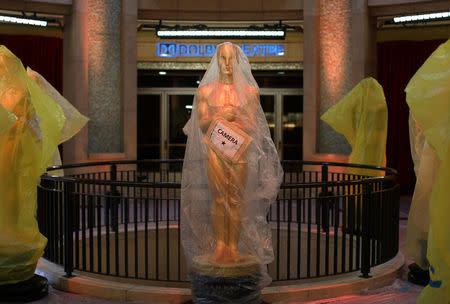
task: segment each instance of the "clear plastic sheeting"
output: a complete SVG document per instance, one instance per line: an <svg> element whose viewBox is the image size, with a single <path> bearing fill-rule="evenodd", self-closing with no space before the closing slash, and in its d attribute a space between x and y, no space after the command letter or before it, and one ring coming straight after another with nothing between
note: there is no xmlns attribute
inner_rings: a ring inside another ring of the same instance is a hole
<svg viewBox="0 0 450 304"><path fill-rule="evenodd" d="M85 126L89 119L83 115L66 99L40 74L29 67L27 67L27 73L39 86L42 90L56 102L61 108L66 118L65 123L60 135L59 144L63 143L71 138L81 130ZM52 159L48 166L61 166L62 164L59 150L57 149L54 154ZM65 172L61 169L59 170L53 170L49 172L50 175L57 176L63 176Z"/></svg>
<svg viewBox="0 0 450 304"><path fill-rule="evenodd" d="M8 112L10 116L14 115L17 119L6 131L0 134L0 237L0 284L11 284L29 279L34 273L38 259L42 256L47 240L39 231L35 217L37 205L36 201L37 183L41 174L45 172L46 167L50 161L57 146L65 120L63 112L59 106L46 94L39 87L27 74L20 60L5 47L0 45L0 105Z"/></svg>
<svg viewBox="0 0 450 304"><path fill-rule="evenodd" d="M429 225L427 256L430 267L430 284L424 288L418 299L418 303L447 303L450 297L450 222L448 218L450 211L450 94L450 39L437 48L412 78L405 89L407 103L425 138L440 163L434 182L429 203L430 227Z"/></svg>
<svg viewBox="0 0 450 304"><path fill-rule="evenodd" d="M259 89L252 75L248 60L240 48L230 43L219 45L195 95L190 119L183 130L188 136L182 175L181 204L181 231L184 250L192 276L194 300L200 303L208 303L208 295L220 302L241 303L252 303L252 299L262 288L270 283L266 265L273 261L273 251L271 243L271 231L266 219L268 208L276 199L282 179L283 172L276 149L271 138L269 128L259 100ZM238 284L242 289L227 296L227 290L232 290ZM222 287L222 294L212 289L212 285Z"/></svg>
<svg viewBox="0 0 450 304"><path fill-rule="evenodd" d="M382 167L386 166L386 156L385 151L386 145L388 116L387 107L382 87L375 79L370 77L362 80L345 96L336 104L327 110L320 118L329 125L337 132L344 135L352 148L352 152L349 158L349 163L375 166ZM377 170L350 168L346 173L361 175L374 176L384 174L384 171Z"/></svg>
<svg viewBox="0 0 450 304"><path fill-rule="evenodd" d="M411 150L415 173L417 178L408 218L405 245L405 251L422 269L427 269L429 265L426 257L429 226L429 201L435 178L437 172L439 167L439 162L424 136L423 133L413 115L410 113L409 123Z"/></svg>

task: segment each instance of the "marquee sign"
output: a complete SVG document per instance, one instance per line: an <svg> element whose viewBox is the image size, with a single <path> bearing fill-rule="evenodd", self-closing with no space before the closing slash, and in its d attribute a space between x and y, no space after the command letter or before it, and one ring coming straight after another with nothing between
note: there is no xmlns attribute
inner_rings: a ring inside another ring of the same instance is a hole
<svg viewBox="0 0 450 304"><path fill-rule="evenodd" d="M166 58L185 57L212 57L216 49L216 44L187 43L161 42L157 42L157 56ZM285 55L285 49L283 44L248 43L250 44L241 44L239 45L247 57L280 57Z"/></svg>

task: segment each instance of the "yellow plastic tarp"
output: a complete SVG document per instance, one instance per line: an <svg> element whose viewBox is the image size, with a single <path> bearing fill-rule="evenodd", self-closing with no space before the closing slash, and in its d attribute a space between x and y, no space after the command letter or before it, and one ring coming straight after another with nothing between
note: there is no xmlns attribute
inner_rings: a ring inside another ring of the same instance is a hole
<svg viewBox="0 0 450 304"><path fill-rule="evenodd" d="M44 77L37 72L33 70L29 67L27 67L27 72L30 77L35 80L41 89L56 102L62 109L66 120L60 136L59 143L60 144L70 139L82 129L88 121L88 118L80 113L76 108L53 87Z"/></svg>
<svg viewBox="0 0 450 304"><path fill-rule="evenodd" d="M426 257L429 226L429 201L435 178L437 172L439 167L439 162L433 151L427 141L414 116L410 112L409 124L411 151L416 177L417 178L408 218L405 244L404 249L407 254L423 269L427 269L429 265Z"/></svg>
<svg viewBox="0 0 450 304"><path fill-rule="evenodd" d="M7 131L17 119L14 114L13 114L9 112L0 104L0 135Z"/></svg>
<svg viewBox="0 0 450 304"><path fill-rule="evenodd" d="M37 206L37 184L41 175L51 160L58 143L65 120L61 107L39 88L37 84L27 74L20 60L4 46L0 46L0 105L8 112L10 116L14 115L17 119L7 130L0 134L0 281L0 285L14 283L26 280L32 276L35 270L38 259L42 256L47 240L39 231L35 217Z"/></svg>
<svg viewBox="0 0 450 304"><path fill-rule="evenodd" d="M424 288L418 299L418 303L450 303L450 222L449 218L450 214L450 39L436 49L412 78L405 89L407 102L427 141L440 163L432 190L429 204L430 220L427 255L430 266L430 284Z"/></svg>
<svg viewBox="0 0 450 304"><path fill-rule="evenodd" d="M61 132L59 143L60 144L70 139L84 127L88 121L87 117L83 115L66 99L40 74L29 67L27 67L27 73L39 86L42 90L56 102L62 109L66 118L64 126ZM57 148L52 159L48 166L59 166L62 164L60 154ZM64 174L63 169L59 170L55 170L49 171L49 175L58 176L63 176Z"/></svg>
<svg viewBox="0 0 450 304"><path fill-rule="evenodd" d="M362 80L345 96L336 104L327 110L320 118L329 125L336 131L344 135L352 148L352 152L349 158L349 163L384 167L386 163L385 151L387 134L387 123L388 119L386 103L382 87L375 79L370 77ZM360 175L375 176L384 174L380 171L367 169L352 168L347 171L347 173Z"/></svg>

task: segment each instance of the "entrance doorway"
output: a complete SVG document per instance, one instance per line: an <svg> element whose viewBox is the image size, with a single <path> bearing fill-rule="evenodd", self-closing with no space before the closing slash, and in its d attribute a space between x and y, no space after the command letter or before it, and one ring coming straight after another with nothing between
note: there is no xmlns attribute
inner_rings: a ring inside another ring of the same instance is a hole
<svg viewBox="0 0 450 304"><path fill-rule="evenodd" d="M192 104L197 88L138 88L137 118L138 134L138 159L174 159L183 158L187 139L182 130L191 115ZM281 88L260 88L261 104L270 129L271 135L281 159L302 159L303 89Z"/></svg>

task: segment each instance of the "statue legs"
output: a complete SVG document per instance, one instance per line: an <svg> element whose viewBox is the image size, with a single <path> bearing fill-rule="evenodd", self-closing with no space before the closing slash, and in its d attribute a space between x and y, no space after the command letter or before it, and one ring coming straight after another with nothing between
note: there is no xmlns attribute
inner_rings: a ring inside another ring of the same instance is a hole
<svg viewBox="0 0 450 304"><path fill-rule="evenodd" d="M216 249L212 258L213 262L220 263L230 263L239 259L238 245L241 222L240 208L243 203L243 193L246 185L247 169L247 163L243 163L231 164L220 159L218 155L213 151L209 149L207 155L208 181L212 197L211 216L217 243Z"/></svg>

